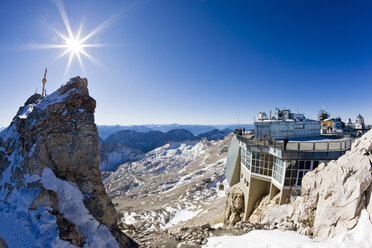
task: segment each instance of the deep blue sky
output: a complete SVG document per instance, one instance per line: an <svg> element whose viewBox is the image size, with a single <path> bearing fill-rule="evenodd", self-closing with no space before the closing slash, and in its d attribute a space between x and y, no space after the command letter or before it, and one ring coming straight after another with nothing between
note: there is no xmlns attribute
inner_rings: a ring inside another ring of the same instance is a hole
<svg viewBox="0 0 372 248"><path fill-rule="evenodd" d="M114 21L89 41L95 43L104 43L104 47L84 49L103 65L98 65L83 57L86 73L82 71L75 57L71 68L65 76L68 55L54 61L64 49L24 49L31 44L54 44L63 42L49 27L54 28L67 35L62 19L54 2L45 0L12 1L6 0L0 2L0 126L7 126L19 107L38 87L40 91L44 68L48 67L48 92L52 92L71 77L78 75L88 78L90 94L97 100L96 119L97 124L136 124L159 123L206 124L235 123L239 114L241 123L251 123L257 112L273 110L277 107L288 107L295 111L304 112L306 116L314 118L322 105L334 116L339 115L345 119L361 113L368 123L372 123L372 1L234 1L160 0L131 2L127 1L63 1L74 33L84 19L83 36L110 17L115 16Z"/></svg>

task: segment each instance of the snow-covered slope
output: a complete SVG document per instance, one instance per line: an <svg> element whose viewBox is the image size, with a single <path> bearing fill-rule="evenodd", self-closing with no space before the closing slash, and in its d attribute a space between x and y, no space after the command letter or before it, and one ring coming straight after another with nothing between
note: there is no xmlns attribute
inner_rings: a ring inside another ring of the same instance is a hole
<svg viewBox="0 0 372 248"><path fill-rule="evenodd" d="M183 143L172 142L147 153L145 157L139 161L126 163L122 165L114 172L104 179L106 190L122 215L122 220L128 224L134 224L137 229L159 229L166 228L181 224L181 222L206 213L207 208L213 206L213 201L222 201L224 193L218 190L218 184L222 182L227 146L231 137L227 137L223 140L217 141L195 141ZM223 212L223 206L219 211Z"/></svg>

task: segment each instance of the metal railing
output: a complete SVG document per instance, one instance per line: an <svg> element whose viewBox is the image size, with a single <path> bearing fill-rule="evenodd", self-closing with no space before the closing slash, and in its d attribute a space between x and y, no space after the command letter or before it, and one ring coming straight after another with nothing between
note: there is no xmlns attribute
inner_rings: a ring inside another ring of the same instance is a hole
<svg viewBox="0 0 372 248"><path fill-rule="evenodd" d="M345 151L350 149L353 142L355 138L343 138L338 140L330 140L324 141L326 140L304 141L288 141L286 149L288 151L303 151L312 152L316 151L320 152L331 151ZM284 145L283 141L279 141L266 139L250 139L241 135L236 135L237 139L242 142L247 144L247 146L267 147L271 147L279 149L284 150Z"/></svg>

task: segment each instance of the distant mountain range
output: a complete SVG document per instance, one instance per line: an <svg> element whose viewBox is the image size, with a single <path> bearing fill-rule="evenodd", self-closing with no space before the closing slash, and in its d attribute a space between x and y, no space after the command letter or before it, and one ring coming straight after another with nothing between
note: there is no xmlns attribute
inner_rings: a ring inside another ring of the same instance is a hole
<svg viewBox="0 0 372 248"><path fill-rule="evenodd" d="M170 124L149 124L145 125L132 125L128 126L116 125L96 125L100 136L105 139L112 134L118 131L123 130L131 130L139 132L159 131L163 132L167 132L174 129L184 129L189 131L195 136L199 135L199 134L211 131L215 129L221 130L225 129L229 129L233 130L237 128L237 124L217 125L192 125ZM239 127L241 128L252 129L254 128L253 124L240 124Z"/></svg>
<svg viewBox="0 0 372 248"><path fill-rule="evenodd" d="M194 136L198 136L199 134L208 132L212 131L216 129L221 130L227 129L234 130L237 128L237 124L215 125L192 125L170 124L149 124L145 125L97 125L98 133L99 131L99 136L103 139L105 139L112 134L117 132L121 130L131 130L139 132L159 131L163 132L167 132L174 129L185 129L191 132ZM239 127L249 130L254 128L254 124L239 124ZM0 127L0 132L6 128L4 127Z"/></svg>
<svg viewBox="0 0 372 248"><path fill-rule="evenodd" d="M99 146L101 162L101 170L116 170L117 167L126 162L136 161L144 157L144 154L168 143L169 142L177 142L196 141L205 138L209 140L217 140L224 139L225 136L234 130L228 129L220 130L216 129L200 134L196 136L186 129L174 129L167 132L156 131L140 132L132 130L121 130L114 133L105 139L100 137Z"/></svg>
<svg viewBox="0 0 372 248"><path fill-rule="evenodd" d="M176 141L195 140L196 138L190 131L183 129L175 129L165 133L160 131L139 132L131 130L122 130L115 133L106 138L103 143L110 143L108 144L117 143L121 143L126 145L126 146L140 150L143 152L147 152L161 146L165 144L169 141Z"/></svg>

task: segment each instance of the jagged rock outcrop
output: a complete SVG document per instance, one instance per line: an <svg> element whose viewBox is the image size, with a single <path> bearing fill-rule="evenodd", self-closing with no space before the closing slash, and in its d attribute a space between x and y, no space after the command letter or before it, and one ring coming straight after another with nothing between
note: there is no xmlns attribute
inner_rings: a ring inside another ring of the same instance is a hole
<svg viewBox="0 0 372 248"><path fill-rule="evenodd" d="M309 235L319 240L323 240L345 232L351 229L357 224L360 214L362 208L366 208L372 217L371 195L372 179L372 171L371 167L372 161L372 130L355 141L350 150L336 161L331 161L327 165L323 164L313 171L306 174L302 181L302 196L297 198L294 202L288 205L284 205L271 209L264 218L264 222L272 222L280 224L287 223L292 223L294 229L303 234Z"/></svg>
<svg viewBox="0 0 372 248"><path fill-rule="evenodd" d="M244 208L244 195L238 184L237 184L232 187L226 190L226 201L224 217L224 224L227 226L232 226L236 223L242 220Z"/></svg>
<svg viewBox="0 0 372 248"><path fill-rule="evenodd" d="M275 195L271 201L269 195L259 198L256 202L254 208L254 210L250 216L249 215L248 221L252 223L261 223L265 217L267 212L272 208L275 206L279 205L280 198L280 194Z"/></svg>
<svg viewBox="0 0 372 248"><path fill-rule="evenodd" d="M0 208L1 216L15 225L20 222L29 227L25 232L23 237L14 240L21 243L8 244L15 247L24 242L33 242L40 245L52 243L56 245L69 243L75 245L87 247L136 247L135 243L123 233L118 228L119 217L103 186L99 167L100 161L98 147L98 134L94 120L95 100L88 95L87 80L76 77L42 100L36 95L30 97L20 109L9 127L0 133L0 199L5 202ZM45 219L55 219L55 224L49 224L46 228ZM21 215L27 218L12 222L14 218Z"/></svg>

